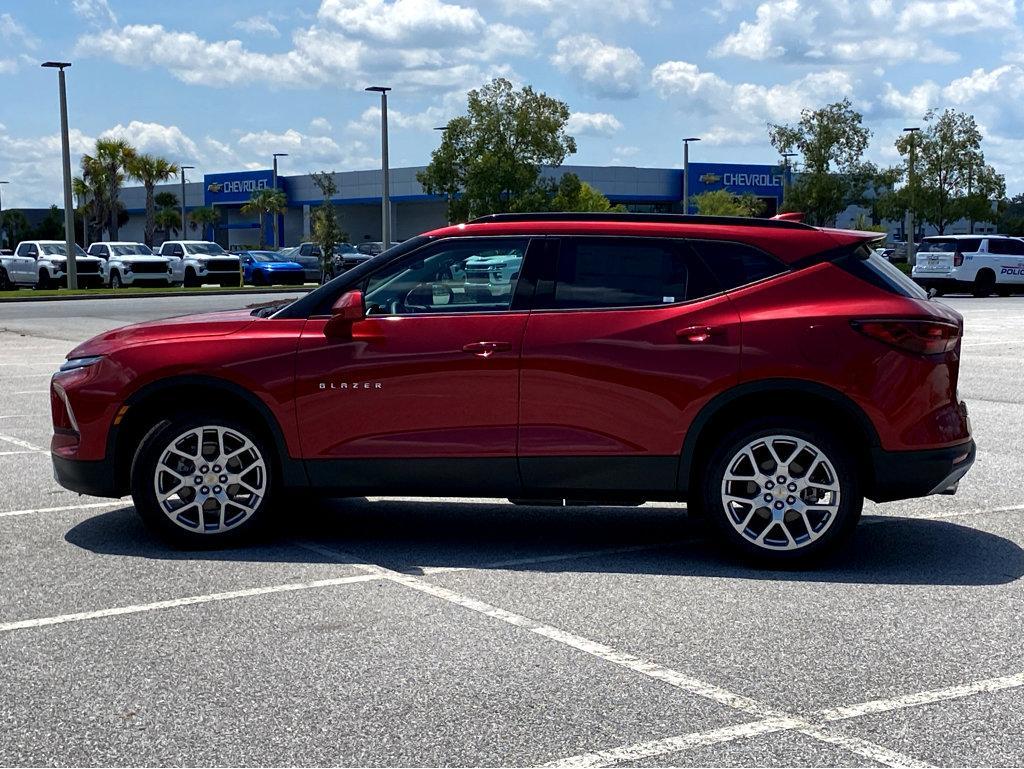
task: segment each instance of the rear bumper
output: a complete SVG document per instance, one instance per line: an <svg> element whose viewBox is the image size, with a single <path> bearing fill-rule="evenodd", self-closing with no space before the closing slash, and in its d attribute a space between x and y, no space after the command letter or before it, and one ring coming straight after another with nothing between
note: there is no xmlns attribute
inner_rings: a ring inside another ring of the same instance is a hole
<svg viewBox="0 0 1024 769"><path fill-rule="evenodd" d="M868 497L877 503L954 492L959 481L968 471L975 461L976 447L973 439L955 446L941 449L910 451L887 451L877 448L872 450L874 482Z"/></svg>
<svg viewBox="0 0 1024 769"><path fill-rule="evenodd" d="M55 480L63 487L77 493L93 496L119 498L123 492L116 486L115 469L112 462L107 459L92 461L72 460L51 454Z"/></svg>

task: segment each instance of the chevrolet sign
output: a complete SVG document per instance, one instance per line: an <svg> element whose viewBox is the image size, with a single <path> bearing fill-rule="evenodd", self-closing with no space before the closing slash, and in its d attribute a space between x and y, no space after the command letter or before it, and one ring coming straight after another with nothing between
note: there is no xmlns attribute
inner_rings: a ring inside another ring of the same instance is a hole
<svg viewBox="0 0 1024 769"><path fill-rule="evenodd" d="M700 176L699 179L703 184L709 185L716 184L721 181L722 177L720 175L713 173L707 173Z"/></svg>

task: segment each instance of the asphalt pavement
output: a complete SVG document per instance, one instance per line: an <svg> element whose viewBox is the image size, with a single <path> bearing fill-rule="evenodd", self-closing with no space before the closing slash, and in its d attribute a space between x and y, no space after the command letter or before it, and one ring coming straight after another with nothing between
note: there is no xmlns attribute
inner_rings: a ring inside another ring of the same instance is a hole
<svg viewBox="0 0 1024 769"><path fill-rule="evenodd" d="M1018 766L1024 763L1024 385L1024 298L944 299L967 317L960 390L967 402L980 452L957 495L868 506L851 548L816 570L753 570L720 553L675 505L589 508L516 507L490 499L285 500L279 526L258 543L219 552L171 551L143 529L129 501L78 497L54 484L49 461L48 377L72 346L94 334L133 321L248 305L260 296L0 304L0 765L291 765L854 766Z"/></svg>

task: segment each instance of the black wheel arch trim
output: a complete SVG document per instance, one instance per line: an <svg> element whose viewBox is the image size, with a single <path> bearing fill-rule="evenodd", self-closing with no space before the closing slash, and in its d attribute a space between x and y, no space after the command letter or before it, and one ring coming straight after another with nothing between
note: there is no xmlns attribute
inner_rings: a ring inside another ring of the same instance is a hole
<svg viewBox="0 0 1024 769"><path fill-rule="evenodd" d="M210 375L192 375L186 374L169 377L150 383L133 392L124 401L125 406L131 407L165 390L181 387L205 387L219 390L230 396L239 398L261 415L274 443L282 475L281 486L303 488L310 485L304 461L291 457L280 424L268 406L254 393L231 381ZM112 424L107 437L107 458L115 462L119 427Z"/></svg>
<svg viewBox="0 0 1024 769"><path fill-rule="evenodd" d="M704 430L712 420L733 403L746 397L779 394L801 394L819 397L838 407L858 424L869 442L867 449L877 448L880 444L877 431L867 414L848 396L837 389L808 380L784 378L774 378L739 384L711 399L699 412L687 430L680 456L677 477L677 486L680 494L685 495L689 492L690 479L697 448Z"/></svg>

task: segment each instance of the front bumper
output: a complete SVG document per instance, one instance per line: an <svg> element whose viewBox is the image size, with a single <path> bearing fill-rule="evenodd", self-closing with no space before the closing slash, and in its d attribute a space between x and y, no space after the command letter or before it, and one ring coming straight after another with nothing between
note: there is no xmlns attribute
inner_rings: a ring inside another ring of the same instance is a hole
<svg viewBox="0 0 1024 769"><path fill-rule="evenodd" d="M867 496L875 502L884 502L954 492L959 481L973 465L976 455L976 444L972 439L964 443L941 449L906 451L888 451L878 448L872 449L873 479L872 487Z"/></svg>
<svg viewBox="0 0 1024 769"><path fill-rule="evenodd" d="M107 459L91 461L69 459L51 454L55 480L63 487L77 493L93 496L119 498L123 494L117 487L113 462Z"/></svg>

